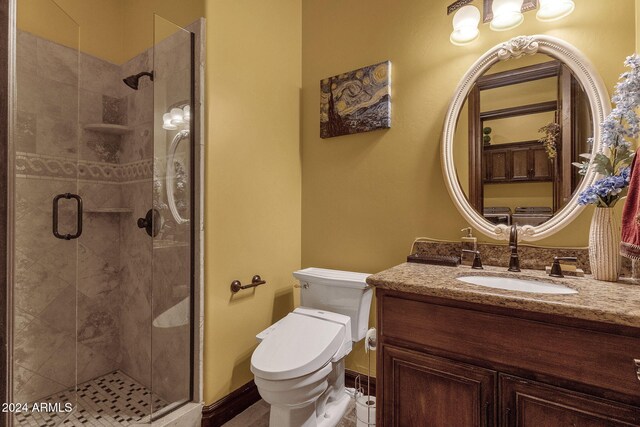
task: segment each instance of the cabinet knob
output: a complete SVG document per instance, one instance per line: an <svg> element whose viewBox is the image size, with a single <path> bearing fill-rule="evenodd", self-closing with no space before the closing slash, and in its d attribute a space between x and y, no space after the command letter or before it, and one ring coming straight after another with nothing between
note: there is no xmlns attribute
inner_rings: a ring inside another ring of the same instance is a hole
<svg viewBox="0 0 640 427"><path fill-rule="evenodd" d="M634 359L634 363L636 370L636 374L639 381L640 381L640 359Z"/></svg>

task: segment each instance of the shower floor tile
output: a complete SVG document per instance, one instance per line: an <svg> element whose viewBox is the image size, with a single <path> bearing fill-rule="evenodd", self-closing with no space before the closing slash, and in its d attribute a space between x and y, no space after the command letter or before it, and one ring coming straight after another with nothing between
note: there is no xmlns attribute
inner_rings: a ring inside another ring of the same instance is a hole
<svg viewBox="0 0 640 427"><path fill-rule="evenodd" d="M151 410L156 411L164 407L168 404L151 393L148 389L120 371L116 371L78 385L76 394L76 387L40 400L39 402L56 403L76 402L74 410L69 413L42 413L38 412L20 413L15 415L15 424L19 426L39 427L68 426L93 426L97 427L112 426L127 426L137 423L148 423Z"/></svg>

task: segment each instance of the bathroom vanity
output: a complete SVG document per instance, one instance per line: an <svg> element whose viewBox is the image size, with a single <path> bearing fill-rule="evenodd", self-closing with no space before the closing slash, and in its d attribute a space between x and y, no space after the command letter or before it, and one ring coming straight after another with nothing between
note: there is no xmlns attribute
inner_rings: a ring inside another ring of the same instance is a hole
<svg viewBox="0 0 640 427"><path fill-rule="evenodd" d="M379 344L377 358L378 425L385 426L607 426L640 426L640 287L631 284L601 282L586 278L552 279L542 271L524 270L519 273L507 273L505 268L487 267L479 273L467 267L450 267L405 263L369 277L367 282L376 287ZM515 277L565 286L579 292L565 295L517 292L463 283L456 278L470 275L486 275L496 277Z"/></svg>

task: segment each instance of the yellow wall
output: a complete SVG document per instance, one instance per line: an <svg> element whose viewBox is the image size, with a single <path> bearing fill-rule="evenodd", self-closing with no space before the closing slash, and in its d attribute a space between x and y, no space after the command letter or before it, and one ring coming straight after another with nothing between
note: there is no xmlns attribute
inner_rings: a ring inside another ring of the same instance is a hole
<svg viewBox="0 0 640 427"><path fill-rule="evenodd" d="M490 111L519 106L557 100L557 78L549 78L487 90L480 91L480 108L482 112ZM555 112L547 112L494 120L485 121L484 126L492 127L491 144L499 144L539 139L542 135L537 131L543 126L555 120ZM519 67L517 61L506 61L514 68Z"/></svg>
<svg viewBox="0 0 640 427"><path fill-rule="evenodd" d="M208 0L207 5L207 82L208 126L206 156L206 217L205 364L204 368L205 402L212 403L251 380L250 357L256 345L255 335L289 312L293 307L293 271L300 268L301 216L300 124L299 105L301 81L301 0L264 1L260 0ZM245 291L232 298L228 287L235 278L247 282L255 274L259 274L269 283L253 291Z"/></svg>
<svg viewBox="0 0 640 427"><path fill-rule="evenodd" d="M89 54L114 62L118 62L122 45L122 31L121 0L59 0L55 2L51 0L17 0L17 24L18 28L69 47L78 48Z"/></svg>
<svg viewBox="0 0 640 427"><path fill-rule="evenodd" d="M187 26L205 14L205 0L122 0L122 18L123 26L120 62L124 62L150 47L154 44L154 24L153 13L157 14L179 26Z"/></svg>
<svg viewBox="0 0 640 427"><path fill-rule="evenodd" d="M484 184L484 207L509 207L513 213L516 207L553 207L553 184L550 182L516 182L505 184Z"/></svg>
<svg viewBox="0 0 640 427"><path fill-rule="evenodd" d="M543 136L538 130L544 126L555 121L555 111L550 112L546 112L526 115L494 120L486 120L483 125L492 129L491 136L491 144L496 145L538 140Z"/></svg>
<svg viewBox="0 0 640 427"><path fill-rule="evenodd" d="M516 35L542 33L559 37L571 43L587 55L596 66L610 91L624 69L623 61L634 49L634 0L619 0L613 8L609 2L577 0L575 12L564 20L553 23L539 23L533 13L527 13L525 23L515 30L496 33L483 24L479 40L467 47L456 47L450 44L451 18L443 12L450 1L398 0L370 0L364 8L361 3L338 0L303 1L303 107L302 136L303 171L302 220L302 265L375 272L403 262L413 239L418 236L456 240L460 235L459 230L467 225L453 205L445 188L440 165L440 138L446 108L459 79L478 56L494 45ZM388 59L392 61L392 129L323 140L319 138L319 81L323 78ZM591 209L587 209L573 224L551 238L540 242L544 245L586 246ZM366 364L361 346L357 346L349 360L349 367L364 371Z"/></svg>
<svg viewBox="0 0 640 427"><path fill-rule="evenodd" d="M636 21L635 46L635 50L637 53L640 49L640 0L635 0L635 15Z"/></svg>
<svg viewBox="0 0 640 427"><path fill-rule="evenodd" d="M77 48L77 29L79 25L80 49L84 52L120 65L153 45L154 23L153 14L155 13L181 26L186 26L204 15L204 0L179 0L179 7L175 0L17 0L18 10L18 28L67 46Z"/></svg>

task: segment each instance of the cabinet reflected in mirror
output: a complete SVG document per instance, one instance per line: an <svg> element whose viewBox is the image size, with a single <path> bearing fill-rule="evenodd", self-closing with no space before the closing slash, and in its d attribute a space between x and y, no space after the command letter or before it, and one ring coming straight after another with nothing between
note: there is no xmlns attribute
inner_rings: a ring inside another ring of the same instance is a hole
<svg viewBox="0 0 640 427"><path fill-rule="evenodd" d="M583 178L571 163L579 161L580 154L591 152L590 140L593 136L594 126L588 97L580 84L569 68L561 62L547 55L540 53L513 61L497 62L475 82L458 117L453 146L454 161L459 183L472 207L489 221L495 224L541 225L567 204Z"/></svg>

